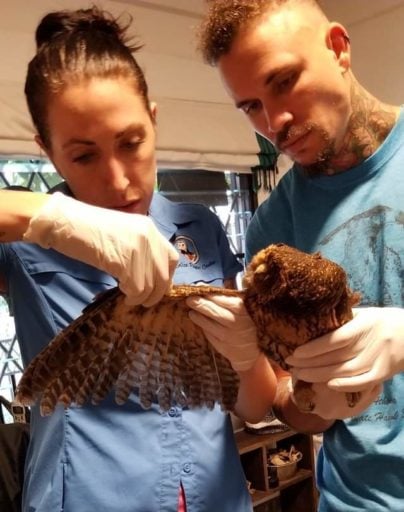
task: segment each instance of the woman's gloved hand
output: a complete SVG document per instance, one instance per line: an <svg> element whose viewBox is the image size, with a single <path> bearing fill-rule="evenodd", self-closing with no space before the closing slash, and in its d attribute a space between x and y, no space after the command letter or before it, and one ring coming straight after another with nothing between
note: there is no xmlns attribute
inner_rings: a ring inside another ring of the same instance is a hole
<svg viewBox="0 0 404 512"><path fill-rule="evenodd" d="M203 329L206 337L216 350L229 360L234 370L238 372L250 369L256 361L261 351L257 343L256 328L246 310L242 299L237 297L213 295L208 298L192 296L186 299L186 303L192 310L189 314L192 321Z"/></svg>
<svg viewBox="0 0 404 512"><path fill-rule="evenodd" d="M286 361L292 368L291 370L295 378L308 382L328 382L329 388L341 392L353 392L370 390L379 384L404 370L404 309L391 307L380 308L354 308L354 318L336 330L331 332L297 348Z"/></svg>
<svg viewBox="0 0 404 512"><path fill-rule="evenodd" d="M24 236L25 241L36 243L45 248L51 248L73 258L93 266L110 274L119 281L119 287L126 296L127 303L131 305L140 304L150 306L158 302L169 289L178 258L178 254L174 247L160 234L150 218L144 215L125 213L89 205L59 193L49 195L49 200L31 220Z"/></svg>

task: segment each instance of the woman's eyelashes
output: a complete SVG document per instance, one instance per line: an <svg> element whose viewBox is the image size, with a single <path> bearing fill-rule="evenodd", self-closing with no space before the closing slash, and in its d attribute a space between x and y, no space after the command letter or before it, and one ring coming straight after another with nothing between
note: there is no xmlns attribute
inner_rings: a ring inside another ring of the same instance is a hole
<svg viewBox="0 0 404 512"><path fill-rule="evenodd" d="M123 141L120 141L117 147L118 151L121 151L133 153L137 152L140 146L144 143L144 139L140 139L135 139ZM76 164L88 164L94 161L98 156L100 152L94 151L87 151L75 155L71 157L71 161Z"/></svg>
<svg viewBox="0 0 404 512"><path fill-rule="evenodd" d="M73 163L84 164L89 163L93 161L96 155L96 153L92 152L86 152L73 157L72 156L72 161Z"/></svg>
<svg viewBox="0 0 404 512"><path fill-rule="evenodd" d="M120 142L120 148L129 151L136 151L139 147L144 141L144 139L140 139L139 138L130 140Z"/></svg>

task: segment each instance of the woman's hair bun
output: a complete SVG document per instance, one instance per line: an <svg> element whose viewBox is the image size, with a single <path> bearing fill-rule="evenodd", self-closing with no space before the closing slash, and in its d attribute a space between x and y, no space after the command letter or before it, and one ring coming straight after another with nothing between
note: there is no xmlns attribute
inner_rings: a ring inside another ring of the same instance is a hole
<svg viewBox="0 0 404 512"><path fill-rule="evenodd" d="M67 37L75 33L85 32L90 29L114 36L125 44L125 39L124 34L130 22L130 21L124 26L120 26L118 22L110 14L105 12L94 6L89 9L82 9L74 11L65 10L61 11L51 12L44 16L37 28L35 35L37 49L62 36Z"/></svg>

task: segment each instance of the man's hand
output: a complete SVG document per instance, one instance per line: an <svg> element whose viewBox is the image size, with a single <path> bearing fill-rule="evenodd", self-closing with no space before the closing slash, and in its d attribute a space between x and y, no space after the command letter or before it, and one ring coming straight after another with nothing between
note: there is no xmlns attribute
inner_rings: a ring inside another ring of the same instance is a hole
<svg viewBox="0 0 404 512"><path fill-rule="evenodd" d="M362 391L358 401L352 408L348 404L346 393L330 389L326 383L313 383L311 387L313 394L312 402L315 408L309 413L315 414L326 420L331 420L344 419L358 415L370 406L378 397L382 390L382 384L377 384L369 387L366 391ZM292 391L291 397L296 406L297 404Z"/></svg>
<svg viewBox="0 0 404 512"><path fill-rule="evenodd" d="M89 205L55 192L32 219L24 236L25 241L36 243L45 248L52 248L68 256L98 268L114 276L119 282L119 286L125 295L127 303L131 305L140 304L150 306L158 302L169 289L178 258L178 253L173 247L158 231L151 219L144 215L130 214Z"/></svg>
<svg viewBox="0 0 404 512"><path fill-rule="evenodd" d="M238 297L212 295L209 299L205 297L189 297L186 301L188 306L193 310L189 314L192 321L202 328L207 338L217 351L229 360L234 370L239 372L249 370L255 363L260 353L257 342L256 327L245 309L242 299Z"/></svg>
<svg viewBox="0 0 404 512"><path fill-rule="evenodd" d="M293 367L291 370L295 378L308 382L328 382L329 388L341 392L368 392L384 381L389 379L395 374L404 370L404 310L399 308L355 308L353 319L334 331L297 348L292 355L285 361Z"/></svg>

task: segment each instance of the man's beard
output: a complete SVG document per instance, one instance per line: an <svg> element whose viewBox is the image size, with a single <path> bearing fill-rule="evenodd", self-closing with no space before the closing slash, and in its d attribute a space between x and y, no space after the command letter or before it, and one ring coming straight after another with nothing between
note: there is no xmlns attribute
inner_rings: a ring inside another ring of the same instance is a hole
<svg viewBox="0 0 404 512"><path fill-rule="evenodd" d="M299 164L302 168L307 176L312 177L327 174L325 175L333 174L331 163L332 159L336 157L335 145L335 141L331 139L327 131L311 121L310 123L306 123L298 130L304 132L313 132L317 134L324 144L322 149L319 152L314 162L306 165ZM284 130L284 132L279 135L277 142L278 144L291 138L296 135L296 130L292 127Z"/></svg>
<svg viewBox="0 0 404 512"><path fill-rule="evenodd" d="M335 147L333 142L327 139L327 144L319 153L317 157L316 161L311 164L301 166L303 169L305 174L310 177L314 177L322 175L330 175L334 174L332 167L331 162L335 156Z"/></svg>

